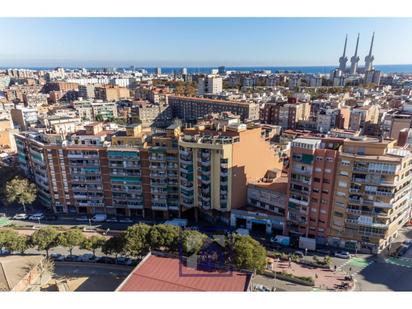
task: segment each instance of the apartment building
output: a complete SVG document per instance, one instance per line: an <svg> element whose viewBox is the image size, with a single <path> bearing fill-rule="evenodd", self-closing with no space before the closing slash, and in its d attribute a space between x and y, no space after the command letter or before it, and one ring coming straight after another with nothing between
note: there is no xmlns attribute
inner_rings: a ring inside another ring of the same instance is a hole
<svg viewBox="0 0 412 309"><path fill-rule="evenodd" d="M208 114L213 113L231 112L232 113L240 116L242 121L247 120L255 120L259 119L259 105L255 103L247 103L243 102L208 99L191 97L169 96L168 101L172 109L173 116L178 118L185 122L190 122L195 123L200 118L202 118Z"/></svg>
<svg viewBox="0 0 412 309"><path fill-rule="evenodd" d="M297 138L292 141L291 147L289 171L288 176L289 180L288 197L288 203L286 209L286 214L287 224L284 229L286 233L297 237L301 236L306 237L315 238L318 243L325 243L328 236L329 223L332 206L335 178L339 146L342 144L342 140L334 138Z"/></svg>
<svg viewBox="0 0 412 309"><path fill-rule="evenodd" d="M197 90L198 95L208 95L219 94L221 93L223 89L222 84L222 78L220 77L209 75L210 76L199 78L198 81L198 92Z"/></svg>
<svg viewBox="0 0 412 309"><path fill-rule="evenodd" d="M85 131L73 134L69 140L65 140L58 134L21 133L16 135L16 141L20 166L27 176L35 182L39 190L39 199L42 204L57 213L89 214L102 213L119 216L166 218L180 215L180 210L178 198L178 157L177 136L181 133L179 128L169 128L152 136L150 142L139 145L121 144L110 144L107 140L109 134L103 130L100 123L88 125Z"/></svg>
<svg viewBox="0 0 412 309"><path fill-rule="evenodd" d="M275 103L266 103L263 107L260 112L260 119L263 123L267 124L280 125L284 129L295 129L299 121L305 121L309 120L310 112L310 104L305 102L300 102L292 104L284 102L277 102Z"/></svg>
<svg viewBox="0 0 412 309"><path fill-rule="evenodd" d="M95 87L95 98L99 100L107 101L111 102L112 101L117 101L121 99L126 99L130 98L130 92L128 88L116 86L106 85L105 86Z"/></svg>
<svg viewBox="0 0 412 309"><path fill-rule="evenodd" d="M410 201L412 156L409 150L395 147L396 140L381 140L370 138L356 138L345 140L338 160L338 171L336 175L334 200L331 218L329 243L338 246L350 249L369 250L373 252L379 252L388 247L397 235L399 230L410 218L411 210Z"/></svg>
<svg viewBox="0 0 412 309"><path fill-rule="evenodd" d="M35 125L38 121L38 114L36 109L34 108L28 108L22 107L24 108L15 108L10 110L10 114L14 125L17 128L21 130L26 130L31 126Z"/></svg>
<svg viewBox="0 0 412 309"><path fill-rule="evenodd" d="M200 125L194 128L185 129L179 141L180 202L183 214L193 214L196 219L199 213L214 220L218 218L228 221L231 209L244 207L247 202L247 184L263 177L268 169L281 168L282 163L263 136L261 127L249 126L240 122L238 118L227 118L223 117L207 125Z"/></svg>
<svg viewBox="0 0 412 309"><path fill-rule="evenodd" d="M113 102L94 101L84 100L79 100L72 103L73 108L75 109L81 119L84 120L92 121L96 120L101 121L105 121L117 118L118 115L117 110L117 104Z"/></svg>

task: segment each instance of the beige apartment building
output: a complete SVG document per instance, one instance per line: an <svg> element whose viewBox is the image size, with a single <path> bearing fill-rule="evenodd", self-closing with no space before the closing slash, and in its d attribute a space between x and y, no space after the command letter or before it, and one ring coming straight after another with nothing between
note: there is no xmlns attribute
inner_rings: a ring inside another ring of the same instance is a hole
<svg viewBox="0 0 412 309"><path fill-rule="evenodd" d="M380 252L391 245L399 230L410 219L411 209L410 202L412 157L411 152L405 149L396 147L396 140L381 140L366 138L345 139L339 155L335 184L335 188L328 243L330 244L354 250L369 250L373 252Z"/></svg>

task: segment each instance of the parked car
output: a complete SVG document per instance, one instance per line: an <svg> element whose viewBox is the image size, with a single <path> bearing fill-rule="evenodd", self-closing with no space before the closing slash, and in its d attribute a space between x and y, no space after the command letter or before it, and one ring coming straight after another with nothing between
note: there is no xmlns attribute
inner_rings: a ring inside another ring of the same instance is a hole
<svg viewBox="0 0 412 309"><path fill-rule="evenodd" d="M41 220L45 219L45 215L42 213L37 213L30 215L28 219L31 220Z"/></svg>
<svg viewBox="0 0 412 309"><path fill-rule="evenodd" d="M9 255L11 253L8 249L2 248L0 248L0 256L3 255Z"/></svg>
<svg viewBox="0 0 412 309"><path fill-rule="evenodd" d="M129 218L121 218L117 221L119 222L124 223L133 223L133 220Z"/></svg>
<svg viewBox="0 0 412 309"><path fill-rule="evenodd" d="M257 291L261 291L266 292L270 291L270 289L263 285L259 284L255 285L255 290Z"/></svg>
<svg viewBox="0 0 412 309"><path fill-rule="evenodd" d="M351 258L351 254L349 252L345 251L341 251L337 252L334 254L336 258L337 257L345 259L349 259Z"/></svg>
<svg viewBox="0 0 412 309"><path fill-rule="evenodd" d="M295 251L293 254L297 256L302 259L304 258L304 253L301 251Z"/></svg>
<svg viewBox="0 0 412 309"><path fill-rule="evenodd" d="M112 218L108 218L107 217L106 222L113 222L111 223L119 222L119 220L115 217L110 217Z"/></svg>
<svg viewBox="0 0 412 309"><path fill-rule="evenodd" d="M50 258L54 260L55 261L64 261L65 259L65 258L62 254L56 253L52 253L50 256Z"/></svg>
<svg viewBox="0 0 412 309"><path fill-rule="evenodd" d="M396 254L399 258L400 257L402 256L408 251L409 247L408 245L402 245L397 249Z"/></svg>
<svg viewBox="0 0 412 309"><path fill-rule="evenodd" d="M49 214L45 215L45 216L44 220L49 221L56 221L58 218L58 216L54 214Z"/></svg>
<svg viewBox="0 0 412 309"><path fill-rule="evenodd" d="M89 220L90 219L86 216L82 216L78 217L74 220L81 222L88 222Z"/></svg>
<svg viewBox="0 0 412 309"><path fill-rule="evenodd" d="M91 220L94 222L105 222L107 219L107 215L105 214L95 214L92 218Z"/></svg>
<svg viewBox="0 0 412 309"><path fill-rule="evenodd" d="M93 258L93 254L87 253L88 254L84 254L79 257L81 262L91 262L89 261Z"/></svg>
<svg viewBox="0 0 412 309"><path fill-rule="evenodd" d="M13 215L13 220L26 220L30 217L26 214L22 213L18 214L17 213L14 217Z"/></svg>
<svg viewBox="0 0 412 309"><path fill-rule="evenodd" d="M122 257L118 257L116 260L116 264L125 265L130 265L128 266L132 265L132 260L130 258Z"/></svg>
<svg viewBox="0 0 412 309"><path fill-rule="evenodd" d="M79 256L75 255L67 255L64 259L64 261L73 262L77 262L81 261L81 258Z"/></svg>
<svg viewBox="0 0 412 309"><path fill-rule="evenodd" d="M97 262L99 263L114 264L116 263L116 259L111 257L104 256L100 258Z"/></svg>

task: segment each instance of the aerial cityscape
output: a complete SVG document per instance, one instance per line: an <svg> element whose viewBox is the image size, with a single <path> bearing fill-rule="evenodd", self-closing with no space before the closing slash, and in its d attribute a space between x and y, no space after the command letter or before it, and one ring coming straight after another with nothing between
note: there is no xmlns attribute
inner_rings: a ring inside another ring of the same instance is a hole
<svg viewBox="0 0 412 309"><path fill-rule="evenodd" d="M304 65L279 47L279 62L264 62L255 59L251 50L241 51L232 58L200 61L191 58L184 66L171 46L171 60L154 52L147 60L111 59L85 53L84 58L62 56L60 66L58 56L40 57L48 43L51 20L23 21L33 26L46 45L35 49L30 60L18 41L9 40L10 44L0 56L0 291L160 291L313 292L412 291L412 49L404 50L410 45L386 50L389 38L382 24L376 24L376 32L360 27L361 21L354 21L358 29L339 24L325 44L325 50L340 51L334 55L325 54L322 46L302 40L300 46L314 61ZM175 19L169 27L187 27L187 40L207 22ZM199 51L200 59L226 48L219 45L212 50ZM128 25L137 33L133 23L164 23L160 20L132 21ZM56 55L68 45L56 38ZM272 23L294 22L269 20L260 26L270 28ZM196 49L180 45L182 54ZM13 23L13 19L0 20L4 27ZM247 63L240 59L243 53L252 60ZM234 22L221 19L214 26ZM94 26L104 32L104 23ZM381 61L378 55L395 59ZM333 64L320 58L334 58Z"/></svg>

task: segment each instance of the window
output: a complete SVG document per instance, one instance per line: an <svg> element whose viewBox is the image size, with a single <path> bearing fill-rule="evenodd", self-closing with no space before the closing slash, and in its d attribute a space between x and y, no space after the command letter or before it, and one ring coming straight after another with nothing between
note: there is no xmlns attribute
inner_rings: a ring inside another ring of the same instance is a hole
<svg viewBox="0 0 412 309"><path fill-rule="evenodd" d="M344 188L348 187L347 186L347 183L343 181L339 181L338 186Z"/></svg>
<svg viewBox="0 0 412 309"><path fill-rule="evenodd" d="M350 165L350 161L345 160L341 160L341 165L344 166L349 166Z"/></svg>
<svg viewBox="0 0 412 309"><path fill-rule="evenodd" d="M347 176L350 174L348 172L344 171L340 171L339 175L343 176Z"/></svg>
<svg viewBox="0 0 412 309"><path fill-rule="evenodd" d="M316 169L315 167L315 172L321 172L322 170L322 169L317 167Z"/></svg>
<svg viewBox="0 0 412 309"><path fill-rule="evenodd" d="M331 169L327 168L325 169L325 173L331 173Z"/></svg>
<svg viewBox="0 0 412 309"><path fill-rule="evenodd" d="M313 180L314 180L314 182L320 183L320 178L315 177Z"/></svg>
<svg viewBox="0 0 412 309"><path fill-rule="evenodd" d="M336 195L337 193L337 196L344 197L347 195L343 192L337 191Z"/></svg>

